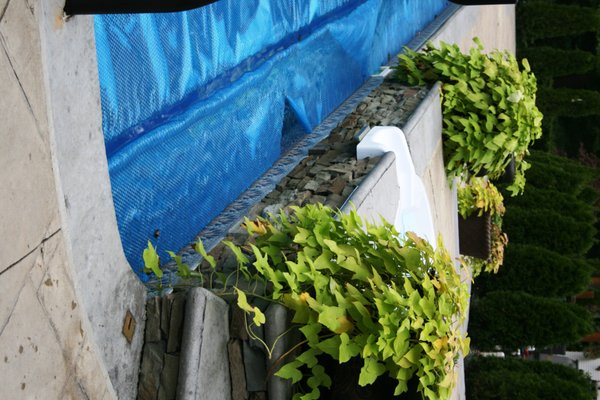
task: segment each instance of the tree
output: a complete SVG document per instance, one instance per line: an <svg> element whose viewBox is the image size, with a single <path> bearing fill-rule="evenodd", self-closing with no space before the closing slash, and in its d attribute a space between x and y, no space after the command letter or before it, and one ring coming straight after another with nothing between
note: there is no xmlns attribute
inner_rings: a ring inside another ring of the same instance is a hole
<svg viewBox="0 0 600 400"><path fill-rule="evenodd" d="M497 345L502 348L511 350L530 345L540 347L573 343L578 341L593 330L591 316L587 310L575 304L566 303L559 300L533 296L523 292L511 291L497 291L486 294L483 298L473 302L470 315L469 332L474 347L481 350L493 350Z"/></svg>
<svg viewBox="0 0 600 400"><path fill-rule="evenodd" d="M504 263L497 274L483 274L476 279L474 289L479 295L497 290L522 291L534 295L544 297L563 297L578 294L587 288L591 281L592 267L583 259L567 257L553 251L536 246L516 244L510 244L505 250Z"/></svg>
<svg viewBox="0 0 600 400"><path fill-rule="evenodd" d="M592 400L597 397L590 377L577 369L549 362L539 361L527 361L513 358L477 357L466 364L465 377L467 400L542 400L552 399L571 400Z"/></svg>

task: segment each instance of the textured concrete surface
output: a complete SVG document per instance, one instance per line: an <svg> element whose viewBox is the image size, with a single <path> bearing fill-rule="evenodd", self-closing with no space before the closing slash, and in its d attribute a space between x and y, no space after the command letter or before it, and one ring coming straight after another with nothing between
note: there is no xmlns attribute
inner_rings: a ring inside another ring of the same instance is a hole
<svg viewBox="0 0 600 400"><path fill-rule="evenodd" d="M104 151L92 21L91 17L62 20L62 1L2 0L0 6L0 107L3 152L0 158L0 237L0 290L2 294L0 305L0 397L9 399L88 398L135 398L143 323L144 288L133 275L123 256L117 231ZM131 310L138 322L138 331L130 345L121 333L126 309Z"/></svg>
<svg viewBox="0 0 600 400"><path fill-rule="evenodd" d="M483 44L485 50L498 49L505 50L509 50L514 53L516 49L515 5L488 5L486 6L466 6L461 8L444 26L431 40L436 43L442 40L448 43L457 43L464 52L473 46L472 37L479 37Z"/></svg>
<svg viewBox="0 0 600 400"><path fill-rule="evenodd" d="M62 0L41 1L40 32L43 65L46 82L50 134L54 165L59 185L59 206L64 223L63 231L68 244L68 253L74 265L74 283L81 296L80 303L89 316L94 336L115 389L120 399L135 398L144 324L145 289L131 270L124 256L117 228L101 125L101 112L92 16L76 16L66 21L62 19ZM136 330L130 344L122 334L123 322L128 309L136 321Z"/></svg>
<svg viewBox="0 0 600 400"><path fill-rule="evenodd" d="M389 222L393 223L396 217L396 211L399 207L400 189L398 185L397 175L395 165L395 157L393 152L388 152L383 155L381 159L356 189L348 199L342 208L343 212L348 213L354 207L360 216L370 222L379 224L382 217Z"/></svg>

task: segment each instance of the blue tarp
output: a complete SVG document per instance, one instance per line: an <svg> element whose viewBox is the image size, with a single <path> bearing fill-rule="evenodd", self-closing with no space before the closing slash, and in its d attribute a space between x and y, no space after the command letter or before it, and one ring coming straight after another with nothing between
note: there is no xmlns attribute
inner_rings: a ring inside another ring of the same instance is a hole
<svg viewBox="0 0 600 400"><path fill-rule="evenodd" d="M177 250L184 246L212 219L234 200L280 156L285 135L284 113L292 111L305 132L309 132L341 103L447 5L446 0L222 0L202 8L184 13L95 16L95 24L105 141L118 226L126 255L133 268L143 279L141 253L156 230L160 230L159 249Z"/></svg>

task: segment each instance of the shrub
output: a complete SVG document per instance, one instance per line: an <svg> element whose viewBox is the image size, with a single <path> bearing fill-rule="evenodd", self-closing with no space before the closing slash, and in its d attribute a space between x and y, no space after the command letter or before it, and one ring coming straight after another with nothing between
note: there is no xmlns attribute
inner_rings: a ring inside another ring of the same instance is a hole
<svg viewBox="0 0 600 400"><path fill-rule="evenodd" d="M487 294L482 298L472 303L468 330L474 347L480 350L492 350L497 346L511 350L531 345L538 347L574 343L593 330L591 316L587 310L579 306L554 299L533 296L526 293L513 291L496 291Z"/></svg>
<svg viewBox="0 0 600 400"><path fill-rule="evenodd" d="M582 117L596 115L600 114L600 92L591 90L563 88L554 89L540 88L538 95L538 104L540 109L544 114L549 116Z"/></svg>
<svg viewBox="0 0 600 400"><path fill-rule="evenodd" d="M531 244L546 248L564 254L576 256L582 256L591 248L594 243L596 231L594 225L595 221L581 222L551 210L522 208L517 206L508 207L504 219L504 229L513 243Z"/></svg>
<svg viewBox="0 0 600 400"><path fill-rule="evenodd" d="M579 196L585 188L594 180L600 177L600 172L584 166L577 161L562 157L546 152L532 150L529 159L531 163L531 167L528 171L528 185L532 185L539 188L552 189L556 191Z"/></svg>
<svg viewBox="0 0 600 400"><path fill-rule="evenodd" d="M518 34L524 42L530 44L541 38L553 38L574 35L589 32L597 31L600 24L600 15L597 9L570 5L550 4L546 2L542 3L532 3L528 2L517 7L517 24L519 28Z"/></svg>
<svg viewBox="0 0 600 400"><path fill-rule="evenodd" d="M533 295L545 297L563 297L577 294L584 290L591 282L592 267L583 259L570 258L550 250L535 246L516 244L512 244L506 248L503 266L497 274L481 276L476 280L474 289L479 295L497 290L522 291Z"/></svg>
<svg viewBox="0 0 600 400"><path fill-rule="evenodd" d="M549 362L539 361L527 361L513 358L477 357L466 364L465 377L467 399L478 400L546 400L550 399L573 400L592 400L597 397L590 377L577 369Z"/></svg>
<svg viewBox="0 0 600 400"><path fill-rule="evenodd" d="M493 51L488 54L482 54L483 47L479 40L475 39L476 46L467 54L463 54L458 46L442 43L439 49L428 43L426 50L418 53L406 48L406 54L400 55L396 78L403 82L422 85L440 80L442 84L443 131L446 166L450 178L460 175L466 167L474 175L484 170L493 180L500 177L514 155L516 162L516 175L514 183L508 186L513 195L521 192L525 184L524 172L529 166L524 160L529 146L540 137L542 116L535 104L536 80L524 59L522 71L514 56L507 52Z"/></svg>
<svg viewBox="0 0 600 400"><path fill-rule="evenodd" d="M582 74L593 70L596 66L597 58L594 54L585 51L573 49L568 50L551 47L530 47L519 51L519 57L526 58L530 65L532 70L539 79L546 78L550 78L578 74Z"/></svg>
<svg viewBox="0 0 600 400"><path fill-rule="evenodd" d="M555 189L543 189L530 184L527 188L526 192L521 196L508 198L506 202L507 207L517 206L526 209L542 209L561 213L563 216L570 217L577 221L587 223L593 222L596 218L594 208L591 204L581 201L571 193L560 192Z"/></svg>

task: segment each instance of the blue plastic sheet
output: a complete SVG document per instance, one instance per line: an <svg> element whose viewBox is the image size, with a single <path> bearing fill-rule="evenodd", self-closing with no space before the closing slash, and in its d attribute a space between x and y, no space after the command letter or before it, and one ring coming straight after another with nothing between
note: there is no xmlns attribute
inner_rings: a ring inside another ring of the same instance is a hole
<svg viewBox="0 0 600 400"><path fill-rule="evenodd" d="M202 8L185 13L95 16L95 24L105 141L118 226L126 255L133 268L143 279L141 253L157 229L162 233L157 245L162 250L178 250L188 242L271 165L294 138L313 129L330 113L446 6L446 0L223 0Z"/></svg>

